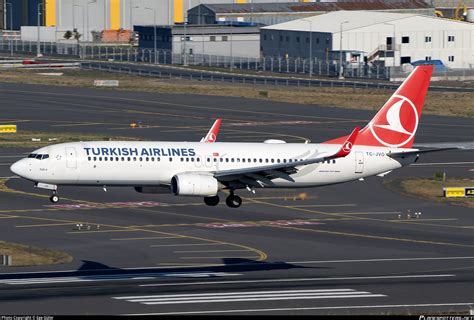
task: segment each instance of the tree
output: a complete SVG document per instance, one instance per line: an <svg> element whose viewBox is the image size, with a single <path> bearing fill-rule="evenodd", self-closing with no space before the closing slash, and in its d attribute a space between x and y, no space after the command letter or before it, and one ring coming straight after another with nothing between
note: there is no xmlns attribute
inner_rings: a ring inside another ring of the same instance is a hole
<svg viewBox="0 0 474 320"><path fill-rule="evenodd" d="M65 32L64 37L65 39L69 40L73 35L73 33L69 30Z"/></svg>
<svg viewBox="0 0 474 320"><path fill-rule="evenodd" d="M78 32L77 28L75 28L73 32L74 36L75 41L76 40L79 40L80 39L82 35Z"/></svg>

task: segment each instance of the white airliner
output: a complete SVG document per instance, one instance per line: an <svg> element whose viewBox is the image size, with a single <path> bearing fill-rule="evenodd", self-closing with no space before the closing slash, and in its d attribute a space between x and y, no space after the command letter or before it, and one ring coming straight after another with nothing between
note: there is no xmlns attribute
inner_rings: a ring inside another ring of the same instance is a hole
<svg viewBox="0 0 474 320"><path fill-rule="evenodd" d="M443 149L417 150L412 147L434 66L418 66L414 70L376 115L362 130L355 128L351 135L318 144L287 143L277 140L270 140L265 143L137 142L103 141L64 143L41 148L10 166L12 171L16 174L35 183L36 187L52 190L51 202L59 202L57 191L59 185L92 186L121 186L134 187L138 193L172 193L178 196L200 196L208 206L216 206L219 202L219 191L229 190L226 202L229 207L238 208L243 201L234 191L245 188L253 193L255 188L296 188L321 186L351 181L374 175L384 175L392 170L415 163L421 153ZM203 140L215 141L215 136L208 139L212 131ZM220 122L213 127L219 127Z"/></svg>

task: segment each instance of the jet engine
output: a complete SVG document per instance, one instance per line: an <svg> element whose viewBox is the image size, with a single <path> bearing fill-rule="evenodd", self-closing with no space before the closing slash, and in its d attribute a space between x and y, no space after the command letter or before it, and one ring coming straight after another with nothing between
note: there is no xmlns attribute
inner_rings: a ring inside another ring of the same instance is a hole
<svg viewBox="0 0 474 320"><path fill-rule="evenodd" d="M211 196L215 196L219 190L223 187L213 176L209 174L199 173L181 173L174 175L171 181L171 190L174 195L189 196L202 196L206 197Z"/></svg>

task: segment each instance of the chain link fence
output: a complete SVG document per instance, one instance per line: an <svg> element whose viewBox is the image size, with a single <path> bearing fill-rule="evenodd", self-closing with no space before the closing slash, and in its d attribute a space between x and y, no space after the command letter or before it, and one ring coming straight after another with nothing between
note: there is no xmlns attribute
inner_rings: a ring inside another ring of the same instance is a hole
<svg viewBox="0 0 474 320"><path fill-rule="evenodd" d="M174 53L168 50L157 50L134 47L129 45L117 46L107 46L103 45L45 42L39 43L28 41L0 39L0 50L4 52L27 54L35 54L40 53L45 56L58 57L70 57L84 60L111 61L138 63L195 66L210 68L224 68L230 70L251 70L259 72L264 72L305 76L340 77L341 67L337 61L310 60L301 58L265 57L257 58L224 56L205 54L186 54ZM382 64L351 63L342 66L342 77L355 79L359 78L363 79L396 80L402 79L408 75L409 70L398 67L387 67ZM450 80L474 80L474 68L468 69L450 69L444 68L440 71L436 71L434 76L443 77Z"/></svg>

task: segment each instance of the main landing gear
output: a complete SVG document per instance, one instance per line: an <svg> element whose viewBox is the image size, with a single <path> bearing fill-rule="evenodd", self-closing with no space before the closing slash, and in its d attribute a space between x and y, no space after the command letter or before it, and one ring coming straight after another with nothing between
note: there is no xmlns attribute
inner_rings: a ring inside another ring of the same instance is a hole
<svg viewBox="0 0 474 320"><path fill-rule="evenodd" d="M242 202L242 198L236 195L232 192L231 192L229 196L226 198L226 202L227 206L231 207L232 208L237 208L241 206Z"/></svg>
<svg viewBox="0 0 474 320"><path fill-rule="evenodd" d="M59 201L59 197L56 192L57 191L54 191L50 198L50 201L53 203L58 203Z"/></svg>
<svg viewBox="0 0 474 320"><path fill-rule="evenodd" d="M229 196L226 198L226 202L227 206L232 208L236 208L240 207L242 203L242 199L238 196L231 192ZM209 206L217 206L220 200L218 195L210 197L205 197L204 199L204 203Z"/></svg>

